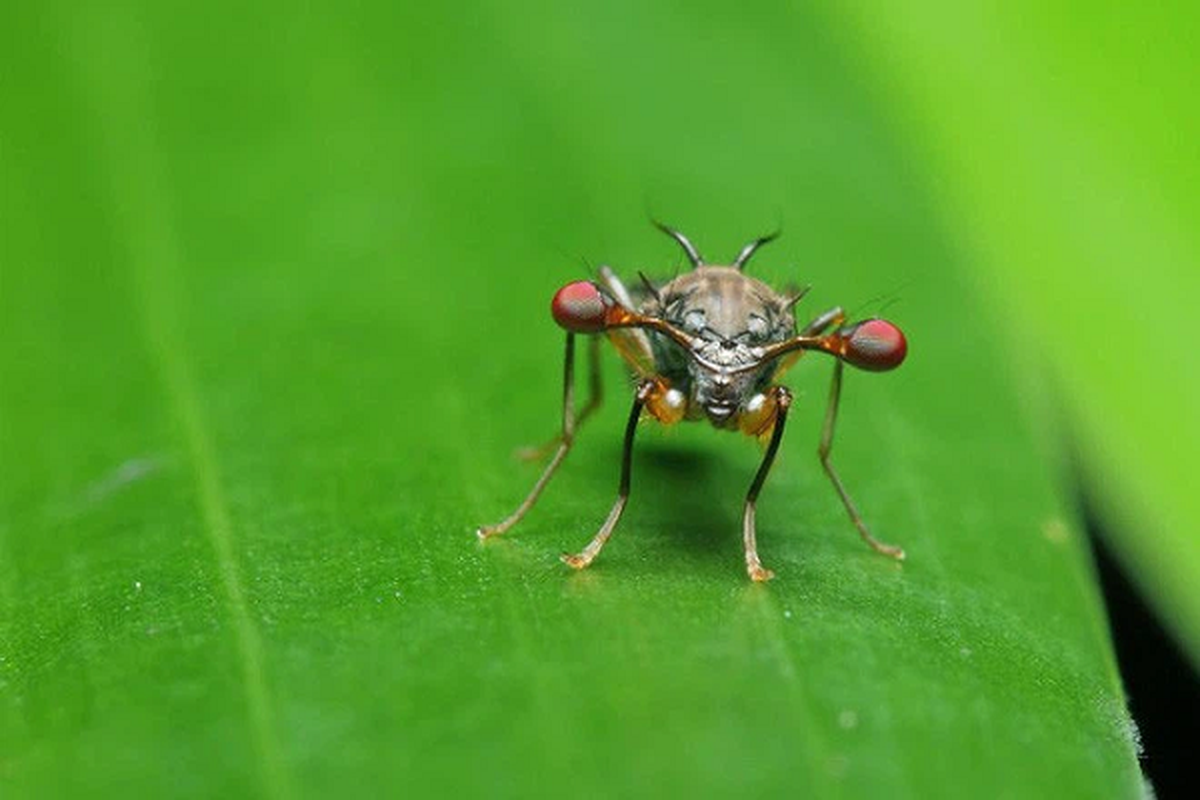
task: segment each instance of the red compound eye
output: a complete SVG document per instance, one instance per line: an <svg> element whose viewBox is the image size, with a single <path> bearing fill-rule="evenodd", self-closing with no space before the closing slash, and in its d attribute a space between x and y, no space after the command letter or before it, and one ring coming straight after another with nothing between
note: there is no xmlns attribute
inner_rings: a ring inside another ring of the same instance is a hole
<svg viewBox="0 0 1200 800"><path fill-rule="evenodd" d="M884 319L870 319L841 332L845 343L844 360L856 367L870 371L886 371L898 367L905 359L907 348L906 338L898 327Z"/></svg>
<svg viewBox="0 0 1200 800"><path fill-rule="evenodd" d="M576 333L595 333L606 329L606 314L609 304L596 286L588 281L576 281L563 286L554 296L551 307L552 314L556 322L566 330Z"/></svg>

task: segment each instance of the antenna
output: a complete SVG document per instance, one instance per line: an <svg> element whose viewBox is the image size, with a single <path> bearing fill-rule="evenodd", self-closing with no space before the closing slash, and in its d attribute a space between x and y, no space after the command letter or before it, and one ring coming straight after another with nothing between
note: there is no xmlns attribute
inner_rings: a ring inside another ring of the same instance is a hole
<svg viewBox="0 0 1200 800"><path fill-rule="evenodd" d="M682 247L694 267L699 267L703 265L704 261L702 257L691 242L681 233L655 220L650 220L657 228L671 237Z"/></svg>
<svg viewBox="0 0 1200 800"><path fill-rule="evenodd" d="M749 260L759 247L774 240L780 235L780 231L777 230L767 235L760 237L745 246L738 255L732 265L736 269L741 270Z"/></svg>

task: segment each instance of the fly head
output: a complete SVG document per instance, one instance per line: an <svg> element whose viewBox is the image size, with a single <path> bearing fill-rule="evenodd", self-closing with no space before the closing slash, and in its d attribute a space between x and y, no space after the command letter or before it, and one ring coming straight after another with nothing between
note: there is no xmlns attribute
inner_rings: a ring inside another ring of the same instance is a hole
<svg viewBox="0 0 1200 800"><path fill-rule="evenodd" d="M762 361L762 347L794 336L797 327L789 309L791 298L775 293L770 287L732 267L701 266L667 283L643 305L643 312L657 316L691 337L691 349L684 349L660 336L652 337L656 363L663 375L688 396L688 415L693 418L704 416L719 427L735 424L736 415L752 397L769 386L776 367L773 361Z"/></svg>

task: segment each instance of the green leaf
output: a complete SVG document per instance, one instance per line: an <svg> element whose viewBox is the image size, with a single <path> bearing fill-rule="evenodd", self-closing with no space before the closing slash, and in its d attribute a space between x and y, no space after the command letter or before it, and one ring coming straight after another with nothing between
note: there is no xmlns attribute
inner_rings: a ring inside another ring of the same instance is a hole
<svg viewBox="0 0 1200 800"><path fill-rule="evenodd" d="M1047 400L1005 352L999 323L969 291L972 262L933 208L929 187L878 97L867 91L826 19L771 7L535 9L319 6L262 13L224 5L188 12L151 6L101 13L52 6L21 10L3 35L10 98L0 110L3 217L0 264L0 792L7 796L135 794L189 796L467 795L1136 796L1143 790L1129 721L1083 534L1055 484L1056 442L1039 413ZM639 429L630 509L593 568L572 574L556 556L584 545L613 501L629 384L610 358L606 403L529 519L497 542L477 543L471 531L508 513L538 475L510 454L553 433L559 413L562 335L546 313L554 289L606 262L625 274L671 274L680 256L643 218L647 204L717 259L782 221L786 236L756 256L753 272L776 285L813 283L804 315L842 304L862 317L883 311L910 335L910 361L894 374L848 374L834 459L871 525L910 554L900 565L860 543L814 457L831 364L813 355L789 374L798 400L781 456L759 502L760 554L779 576L766 586L745 580L739 532L741 503L761 454L752 442L699 426Z"/></svg>
<svg viewBox="0 0 1200 800"><path fill-rule="evenodd" d="M977 266L972 278L1009 321L1005 335L1030 363L1047 364L1080 454L1093 502L1108 515L1113 543L1198 666L1200 651L1200 495L1195 490L1200 440L1200 365L1192 347L1195 297L1200 293L1200 240L1197 236L1200 116L1193 101L1200 16L1192 5L1170 4L1131 8L1091 4L1021 2L990 5L860 7L844 16L839 30L897 111L898 125L939 189L940 215Z"/></svg>

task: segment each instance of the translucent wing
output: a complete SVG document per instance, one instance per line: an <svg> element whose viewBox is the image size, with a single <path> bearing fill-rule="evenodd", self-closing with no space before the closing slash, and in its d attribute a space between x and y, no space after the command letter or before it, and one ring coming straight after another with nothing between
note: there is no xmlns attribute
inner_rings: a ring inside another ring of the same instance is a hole
<svg viewBox="0 0 1200 800"><path fill-rule="evenodd" d="M632 328L616 328L608 332L608 337L618 352L638 377L654 376L657 372L648 336L643 330ZM648 292L640 288L636 294L632 293L608 266L602 266L599 271L599 284L621 305L631 310L639 309Z"/></svg>

